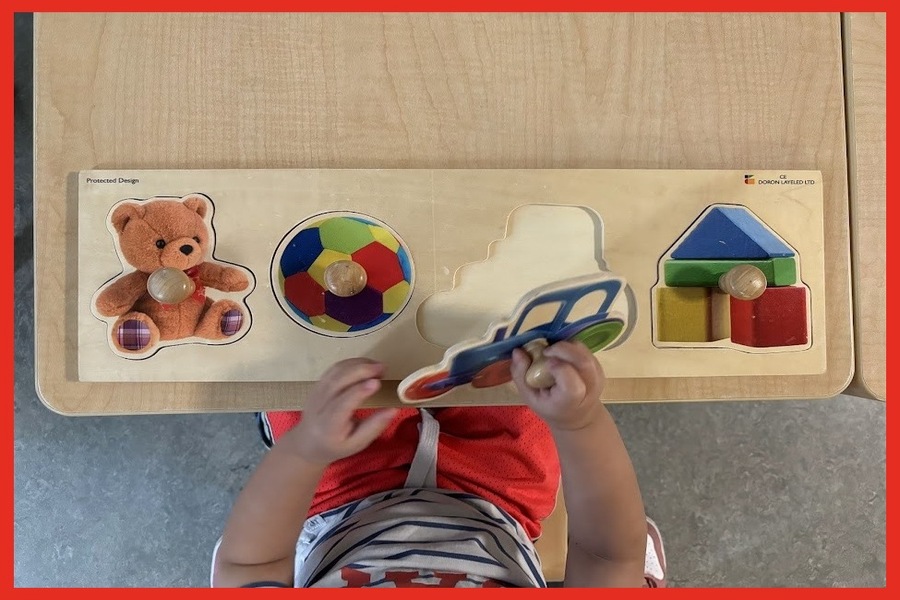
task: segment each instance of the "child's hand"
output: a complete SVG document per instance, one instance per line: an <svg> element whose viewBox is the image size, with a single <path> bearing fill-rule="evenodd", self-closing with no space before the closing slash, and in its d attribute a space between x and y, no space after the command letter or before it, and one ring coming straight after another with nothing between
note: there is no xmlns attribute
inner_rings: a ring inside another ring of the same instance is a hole
<svg viewBox="0 0 900 600"><path fill-rule="evenodd" d="M547 360L546 367L554 378L554 385L546 389L534 389L525 382L525 374L531 363L529 355L520 348L513 351L511 371L515 385L528 405L554 429L561 430L580 429L592 423L596 416L605 409L599 399L605 385L605 376L599 363L587 347L580 343L559 342L543 350Z"/></svg>
<svg viewBox="0 0 900 600"><path fill-rule="evenodd" d="M379 410L364 420L358 422L354 417L354 411L380 388L383 365L363 358L355 358L339 362L329 368L313 389L302 412L302 419L299 425L283 436L278 445L287 444L306 461L323 466L361 451L376 439L392 421L398 410L393 408Z"/></svg>

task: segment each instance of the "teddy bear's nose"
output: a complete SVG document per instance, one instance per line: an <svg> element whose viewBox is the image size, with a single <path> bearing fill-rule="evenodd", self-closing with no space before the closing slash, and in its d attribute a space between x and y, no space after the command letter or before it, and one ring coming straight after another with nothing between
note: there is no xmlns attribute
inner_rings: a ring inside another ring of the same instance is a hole
<svg viewBox="0 0 900 600"><path fill-rule="evenodd" d="M188 255L192 253L193 249L194 248L190 245L185 244L180 247L180 250L183 254Z"/></svg>

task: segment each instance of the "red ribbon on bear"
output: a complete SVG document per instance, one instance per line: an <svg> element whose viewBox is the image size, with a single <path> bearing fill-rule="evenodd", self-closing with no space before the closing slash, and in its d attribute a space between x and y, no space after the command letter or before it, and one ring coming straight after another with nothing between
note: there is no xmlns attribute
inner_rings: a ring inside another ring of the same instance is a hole
<svg viewBox="0 0 900 600"><path fill-rule="evenodd" d="M201 303L205 302L206 296L205 291L205 287L201 282L199 272L199 266L194 266L184 272L192 279L195 285L195 290L191 297Z"/></svg>
<svg viewBox="0 0 900 600"><path fill-rule="evenodd" d="M195 300L200 303L204 303L206 298L205 287L201 282L199 271L199 266L195 266L183 271L194 283L195 287L194 293L188 298ZM171 309L178 305L168 304L160 304L165 309Z"/></svg>

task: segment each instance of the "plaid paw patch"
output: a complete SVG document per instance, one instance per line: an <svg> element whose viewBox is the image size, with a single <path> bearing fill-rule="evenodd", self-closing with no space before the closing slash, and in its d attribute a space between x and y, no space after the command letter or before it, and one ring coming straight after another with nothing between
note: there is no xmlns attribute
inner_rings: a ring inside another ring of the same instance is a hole
<svg viewBox="0 0 900 600"><path fill-rule="evenodd" d="M243 317L241 311L236 309L232 309L224 313L220 322L220 328L223 335L227 336L231 336L237 333L240 329L243 321Z"/></svg>
<svg viewBox="0 0 900 600"><path fill-rule="evenodd" d="M142 321L132 319L125 321L119 325L116 333L118 344L123 348L130 351L138 351L147 347L150 343L151 336L149 327Z"/></svg>

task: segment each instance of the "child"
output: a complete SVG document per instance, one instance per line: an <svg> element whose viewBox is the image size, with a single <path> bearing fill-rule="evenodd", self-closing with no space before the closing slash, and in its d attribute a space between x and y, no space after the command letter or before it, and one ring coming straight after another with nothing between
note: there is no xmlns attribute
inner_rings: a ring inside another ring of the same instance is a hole
<svg viewBox="0 0 900 600"><path fill-rule="evenodd" d="M383 365L364 359L345 360L332 366L313 389L302 413L270 413L266 415L276 443L240 493L213 558L212 585L252 587L545 587L533 541L540 535L540 522L552 512L561 476L569 522L566 587L630 586L657 587L664 585L665 560L658 530L645 515L635 473L613 420L599 399L606 380L599 364L584 345L562 341L546 349L547 367L556 382L550 389L536 390L525 385L524 374L531 362L526 352L515 350L511 367L514 383L527 406L356 410L379 389Z"/></svg>

